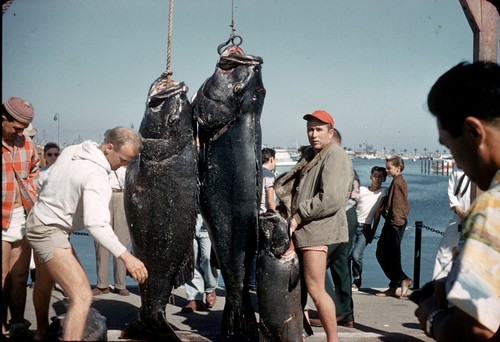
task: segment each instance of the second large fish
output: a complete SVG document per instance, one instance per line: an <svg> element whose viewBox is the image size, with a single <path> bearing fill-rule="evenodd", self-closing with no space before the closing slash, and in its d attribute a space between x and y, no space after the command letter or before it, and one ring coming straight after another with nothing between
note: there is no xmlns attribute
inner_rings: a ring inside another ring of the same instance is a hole
<svg viewBox="0 0 500 342"><path fill-rule="evenodd" d="M258 211L262 186L261 175L261 135L260 118L265 95L261 74L262 58L248 55L233 45L220 57L214 74L208 78L198 91L193 101L194 113L199 125L200 159L200 208L213 244L226 289L226 301L223 314L220 339L241 341L258 339L258 329L249 291L244 283L246 274L256 253L258 221Z"/></svg>
<svg viewBox="0 0 500 342"><path fill-rule="evenodd" d="M172 341L179 340L167 322L165 309L173 288L192 280L194 267L193 254L193 241L197 212L198 197L197 174L197 154L194 136L193 114L192 107L187 98L187 87L182 83L176 84L163 75L152 83L148 96L146 110L139 130L143 139L143 148L139 157L129 164L126 175L125 206L132 242L133 252L147 267L149 276L145 284L140 284L141 306L138 319L127 326L122 334L123 338Z"/></svg>
<svg viewBox="0 0 500 342"><path fill-rule="evenodd" d="M260 227L259 247L257 263L257 295L259 310L260 342L275 342L279 341L296 342L305 341L302 334L303 328L303 310L301 302L300 266L298 257L294 249L290 247L292 243L287 222L277 213L265 213L260 215Z"/></svg>

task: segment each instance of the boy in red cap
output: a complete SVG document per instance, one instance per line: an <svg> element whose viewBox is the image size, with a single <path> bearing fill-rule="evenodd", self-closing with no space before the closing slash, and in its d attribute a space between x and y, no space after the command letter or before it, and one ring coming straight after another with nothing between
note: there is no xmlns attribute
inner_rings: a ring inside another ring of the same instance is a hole
<svg viewBox="0 0 500 342"><path fill-rule="evenodd" d="M30 103L18 97L10 97L2 106L2 281L3 309L2 334L7 334L7 306L10 310L11 317L10 326L10 338L22 339L30 334L28 328L31 324L24 319L24 314L26 299L26 286L29 270L31 250L25 237L25 227L26 217L36 200L36 179L39 173L39 158L35 145L29 137L24 136L23 132L33 120L34 110Z"/></svg>
<svg viewBox="0 0 500 342"><path fill-rule="evenodd" d="M346 214L346 203L351 191L354 174L351 161L346 152L333 141L334 129L334 121L330 114L323 110L317 110L303 117L307 122L307 133L310 147L305 150L302 157L289 173L275 181L275 192L287 209L288 219L290 229L293 234L293 241L298 253L301 263L303 277L307 290L315 305L326 334L328 342L337 341L337 328L335 307L332 299L325 290L325 272L327 264L327 258L328 244L348 242L348 230Z"/></svg>

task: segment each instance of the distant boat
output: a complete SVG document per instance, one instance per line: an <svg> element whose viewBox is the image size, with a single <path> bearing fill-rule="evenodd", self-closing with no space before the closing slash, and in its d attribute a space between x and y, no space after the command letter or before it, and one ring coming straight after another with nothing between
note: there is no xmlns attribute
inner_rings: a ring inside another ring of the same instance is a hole
<svg viewBox="0 0 500 342"><path fill-rule="evenodd" d="M431 172L436 173L451 173L455 165L453 159L447 156L444 156L439 159L434 160L431 165Z"/></svg>
<svg viewBox="0 0 500 342"><path fill-rule="evenodd" d="M276 161L276 166L292 166L296 164L297 160L292 158L290 151L286 149L275 149L276 153L275 157Z"/></svg>
<svg viewBox="0 0 500 342"><path fill-rule="evenodd" d="M381 158L375 155L376 154L372 154L366 153L368 154L360 154L356 156L356 158L365 159L376 159Z"/></svg>

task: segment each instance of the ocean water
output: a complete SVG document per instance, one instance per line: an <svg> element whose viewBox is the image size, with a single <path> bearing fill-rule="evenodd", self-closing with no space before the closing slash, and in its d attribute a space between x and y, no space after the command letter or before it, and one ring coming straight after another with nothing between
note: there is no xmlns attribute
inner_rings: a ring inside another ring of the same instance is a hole
<svg viewBox="0 0 500 342"><path fill-rule="evenodd" d="M448 209L447 188L448 179L446 175L441 175L421 173L421 161L405 160L405 167L403 174L409 188L410 213L407 227L401 247L403 271L413 279L414 271L415 221L422 221L424 226L429 228L422 231L421 255L420 286L431 280L436 250L442 235L429 229L444 231L452 215ZM383 288L388 286L388 280L385 276L376 259L375 254L377 239L365 249L364 258L362 287ZM85 270L91 285L96 285L95 249L93 240L90 236L73 234L70 239ZM385 166L385 160L379 159L353 159L353 165L360 179L362 185L367 187L370 183L370 171L372 166ZM135 281L127 276L127 285L136 285ZM384 186L389 186L392 179L388 177ZM277 173L285 172L290 168L280 168ZM383 222L381 222L378 229L378 234L380 234ZM110 273L110 285L113 285L113 277Z"/></svg>

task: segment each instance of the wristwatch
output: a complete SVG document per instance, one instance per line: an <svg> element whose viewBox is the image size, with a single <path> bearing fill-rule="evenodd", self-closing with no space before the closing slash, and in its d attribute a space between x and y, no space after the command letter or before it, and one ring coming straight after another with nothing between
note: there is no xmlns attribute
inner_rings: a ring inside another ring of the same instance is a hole
<svg viewBox="0 0 500 342"><path fill-rule="evenodd" d="M428 316L426 323L426 331L427 335L433 338L434 338L434 332L433 330L434 326L434 322L436 315L448 311L444 309L438 309L434 311Z"/></svg>

